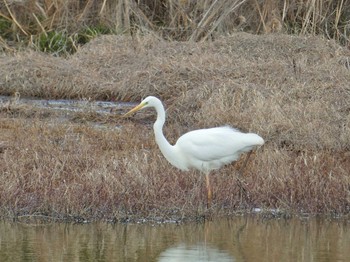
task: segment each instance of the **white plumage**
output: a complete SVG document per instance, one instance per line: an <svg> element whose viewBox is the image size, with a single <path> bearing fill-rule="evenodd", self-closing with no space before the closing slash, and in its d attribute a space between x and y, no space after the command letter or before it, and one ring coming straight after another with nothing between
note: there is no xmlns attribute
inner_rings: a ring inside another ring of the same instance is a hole
<svg viewBox="0 0 350 262"><path fill-rule="evenodd" d="M185 156L184 164L187 168L194 168L203 172L207 173L224 165L232 162L238 160L241 154L250 151L255 146L264 144L264 140L258 135L251 133L246 134L228 126L218 127L206 129L201 129L192 131L185 134L179 138L173 148L178 151L181 155Z"/></svg>
<svg viewBox="0 0 350 262"><path fill-rule="evenodd" d="M147 96L140 104L129 111L123 116L127 116L143 108L150 107L154 107L158 115L153 127L156 141L164 157L174 166L182 170L186 171L192 168L196 169L206 174L208 193L208 204L211 200L211 192L208 175L211 170L218 169L223 166L239 159L241 154L250 151L256 146L260 146L264 144L264 140L259 135L252 133L243 133L238 130L228 126L210 128L191 131L181 136L177 141L175 145L171 145L166 139L162 131L166 116L162 102L158 98L151 96Z"/></svg>

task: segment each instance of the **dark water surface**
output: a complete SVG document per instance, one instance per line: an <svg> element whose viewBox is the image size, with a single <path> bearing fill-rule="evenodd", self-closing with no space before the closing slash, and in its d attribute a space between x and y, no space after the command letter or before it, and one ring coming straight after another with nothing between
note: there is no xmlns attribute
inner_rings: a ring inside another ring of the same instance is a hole
<svg viewBox="0 0 350 262"><path fill-rule="evenodd" d="M273 219L267 220L259 217L244 216L199 223L177 224L117 224L97 223L72 225L74 224L32 224L0 222L0 261L171 261L316 261L350 261L350 225L343 221L339 221L313 218L295 219Z"/></svg>

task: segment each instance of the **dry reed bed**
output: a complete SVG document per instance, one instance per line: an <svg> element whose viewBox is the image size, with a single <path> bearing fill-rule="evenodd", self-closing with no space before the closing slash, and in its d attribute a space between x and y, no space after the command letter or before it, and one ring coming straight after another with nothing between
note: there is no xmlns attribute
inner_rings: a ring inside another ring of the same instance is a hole
<svg viewBox="0 0 350 262"><path fill-rule="evenodd" d="M221 1L209 0L182 0L178 1L170 0L145 0L139 1L111 0L97 1L83 0L79 1L61 0L14 1L4 0L0 5L0 34L0 47L9 50L14 42L24 41L37 48L43 44L41 36L47 36L53 32L57 32L62 38L63 43L68 40L63 35L69 36L74 43L64 43L75 49L79 44L79 38L85 38L105 29L121 32L133 33L137 31L147 32L151 31L168 39L191 40L195 41L209 39L217 34L225 34L240 31L255 33L286 32L296 34L321 34L327 37L341 42L345 45L349 43L349 15L350 1L346 0L303 0L268 0L264 1L252 0L225 0ZM53 44L45 43L49 46Z"/></svg>
<svg viewBox="0 0 350 262"><path fill-rule="evenodd" d="M159 96L165 101L169 116L164 132L172 143L183 133L195 128L229 124L245 131L253 131L265 138L266 144L256 152L249 163L240 182L245 190L240 190L236 176L239 162L212 174L214 197L212 210L214 214L228 214L241 210L249 211L252 207L279 208L288 213L348 214L350 207L350 154L350 90L349 51L332 42L313 37L309 38L280 35L257 36L241 33L204 43L185 43L167 42L151 37L137 37L107 36L96 39L67 60L31 52L2 57L0 70L1 94L12 94L17 91L23 96L83 98L101 99L105 98L137 101L142 97L150 94ZM195 172L183 173L170 166L161 155L154 141L150 123L154 120L154 111L145 111L128 120L114 119L120 129L114 129L111 123L106 130L78 121L54 122L38 111L32 114L15 106L2 109L0 125L2 146L0 162L0 202L3 216L16 216L26 214L43 214L63 218L114 219L153 218L174 219L202 216L205 212L205 189L203 179Z"/></svg>

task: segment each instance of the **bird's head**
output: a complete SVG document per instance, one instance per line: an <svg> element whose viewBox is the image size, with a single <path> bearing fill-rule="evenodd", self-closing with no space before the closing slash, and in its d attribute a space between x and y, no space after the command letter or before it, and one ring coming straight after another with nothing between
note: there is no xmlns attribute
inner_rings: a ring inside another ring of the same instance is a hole
<svg viewBox="0 0 350 262"><path fill-rule="evenodd" d="M142 100L141 103L129 111L125 114L124 113L123 117L126 117L144 108L151 107L156 107L157 104L161 103L159 99L153 96L149 96Z"/></svg>

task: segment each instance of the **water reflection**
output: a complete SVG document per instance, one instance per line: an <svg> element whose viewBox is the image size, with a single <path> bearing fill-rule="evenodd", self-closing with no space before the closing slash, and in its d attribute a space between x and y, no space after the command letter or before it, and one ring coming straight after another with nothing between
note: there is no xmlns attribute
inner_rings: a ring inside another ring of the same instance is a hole
<svg viewBox="0 0 350 262"><path fill-rule="evenodd" d="M201 244L188 246L184 244L174 247L169 248L165 251L160 254L158 262L181 262L185 261L190 262L218 262L216 261L225 262L230 262L235 261L232 256L231 256L226 252L215 248L209 247L204 243Z"/></svg>
<svg viewBox="0 0 350 262"><path fill-rule="evenodd" d="M236 217L231 219L222 219L199 224L191 223L182 225L170 224L109 224L101 223L81 225L61 224L27 224L0 222L0 261L7 261L347 261L350 256L350 226L345 222L316 219L265 220L255 217Z"/></svg>

